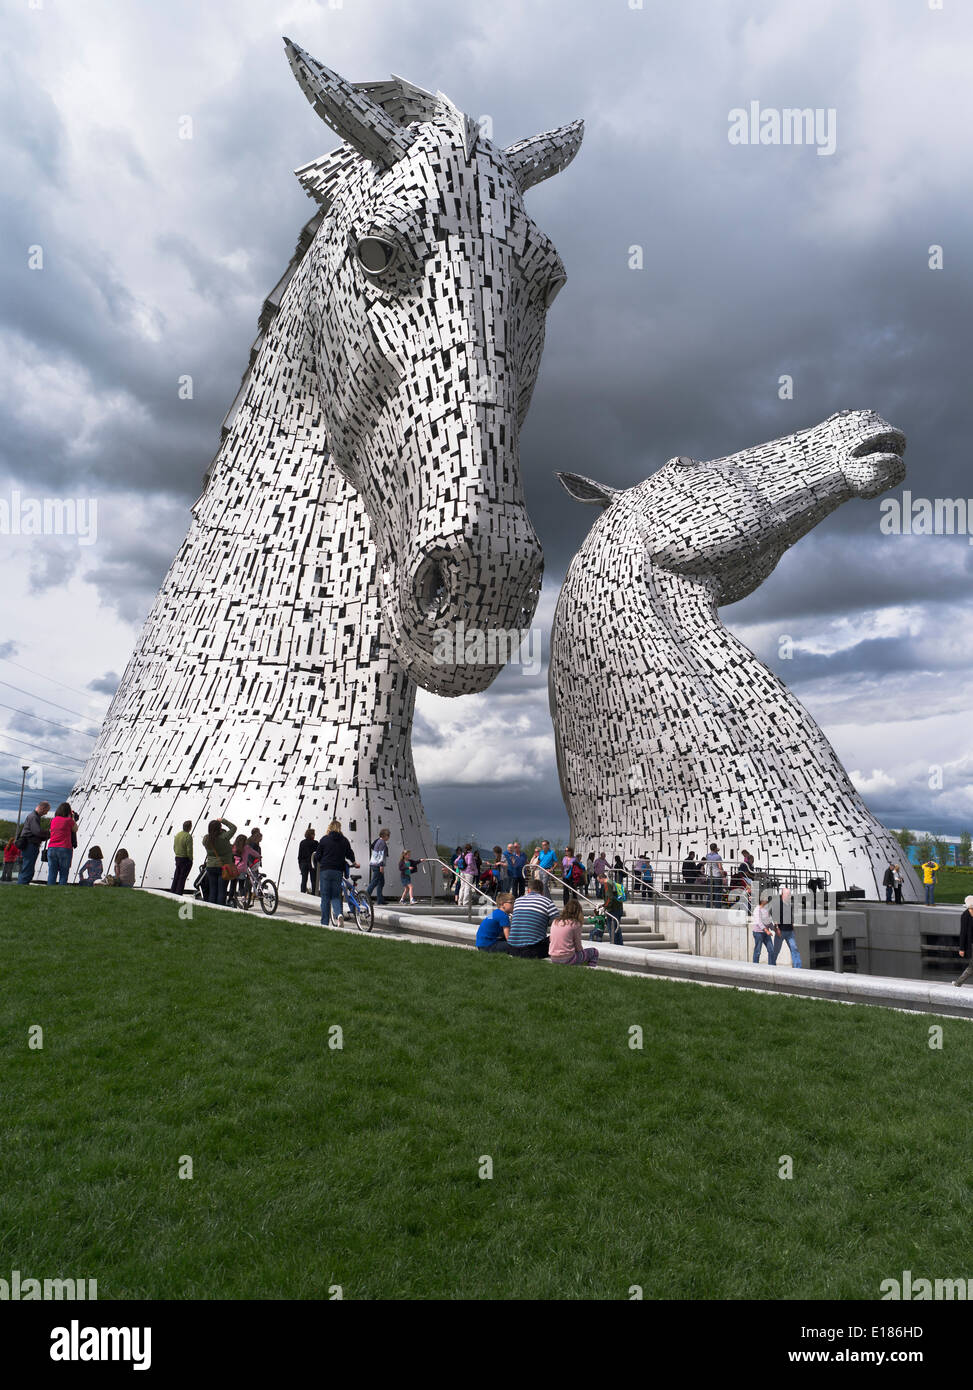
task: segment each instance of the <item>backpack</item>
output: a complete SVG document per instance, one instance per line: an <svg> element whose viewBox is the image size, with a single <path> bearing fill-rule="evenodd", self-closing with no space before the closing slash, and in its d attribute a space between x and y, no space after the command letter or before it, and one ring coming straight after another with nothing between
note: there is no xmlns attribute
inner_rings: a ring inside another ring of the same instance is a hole
<svg viewBox="0 0 973 1390"><path fill-rule="evenodd" d="M627 901L627 893L624 885L620 882L615 882L615 890L619 902L623 903Z"/></svg>
<svg viewBox="0 0 973 1390"><path fill-rule="evenodd" d="M575 886L579 886L585 878L585 871L582 865L575 859L570 867L568 876L570 885Z"/></svg>

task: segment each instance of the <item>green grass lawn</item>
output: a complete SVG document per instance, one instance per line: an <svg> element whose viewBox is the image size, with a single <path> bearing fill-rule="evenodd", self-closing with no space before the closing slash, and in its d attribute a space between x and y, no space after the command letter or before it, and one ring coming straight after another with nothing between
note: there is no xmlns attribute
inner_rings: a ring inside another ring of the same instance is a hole
<svg viewBox="0 0 973 1390"><path fill-rule="evenodd" d="M337 1284L346 1298L627 1298L634 1283L650 1298L877 1298L884 1277L970 1275L968 1121L973 1102L973 1033L965 1022L562 968L438 947L345 936L306 925L197 909L193 921L179 921L175 902L140 893L4 888L0 893L0 1036L2 1040L0 1276L98 1278L99 1298L322 1298ZM43 1026L43 1050L28 1048L28 1029ZM631 1026L644 1029L644 1050L629 1048ZM929 1048L929 1028L943 1026L942 1050ZM781 1155L793 1159L793 1179L778 1178ZM192 1180L177 1176L182 1155L193 1158ZM343 1049L328 1047L333 1024L343 1031ZM479 1177L482 1155L492 1158L493 1179Z"/></svg>
<svg viewBox="0 0 973 1390"><path fill-rule="evenodd" d="M965 896L973 894L973 871L953 868L941 869L937 876L936 895L936 904L962 903ZM921 883L922 876L921 869L917 871Z"/></svg>

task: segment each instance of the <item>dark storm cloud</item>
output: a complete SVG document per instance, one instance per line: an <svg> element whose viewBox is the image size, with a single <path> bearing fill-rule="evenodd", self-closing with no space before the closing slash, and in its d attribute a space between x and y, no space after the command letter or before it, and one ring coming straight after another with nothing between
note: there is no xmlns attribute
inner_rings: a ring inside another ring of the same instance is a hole
<svg viewBox="0 0 973 1390"><path fill-rule="evenodd" d="M970 203L963 177L971 91L945 59L971 42L962 15L907 4L795 5L744 0L680 7L548 3L459 6L445 0L378 0L370 7L301 6L292 37L354 81L398 73L491 120L501 145L583 115L587 123L584 147L569 169L527 193L528 208L564 258L570 280L549 313L546 352L520 449L527 501L545 549L548 597L598 514L566 497L552 475L560 468L631 487L676 453L709 459L815 423L841 408L874 408L907 434L908 487L919 496L966 496L969 486ZM285 267L312 208L290 170L337 144L297 89L284 58L276 7L262 1L137 7L90 0L83 23L65 9L10 16L11 64L0 98L0 141L14 194L0 205L0 237L15 251L0 259L0 328L15 360L31 353L78 377L73 390L98 404L81 446L63 420L0 398L0 470L40 493L97 495L106 513L90 578L103 600L135 623L145 612L173 555L246 363L262 301ZM966 542L879 537L877 502L849 502L788 554L762 588L722 614L733 624L777 624L797 637L816 622L899 604L935 620L970 587ZM86 113L87 163L79 168L56 79L74 53L51 55L61 25L78 24L89 62L104 62L107 94L150 56L152 72L131 121L114 116L110 101ZM731 147L726 113L759 96L764 105L837 108L838 152L827 159L806 148ZM783 679L811 683L938 670L935 652L905 639L866 638L834 655L776 663ZM507 840L508 797L516 800L519 833L558 832L556 788L482 789L480 833ZM481 707L544 728L543 671L506 671ZM138 538L107 503L127 492L158 522ZM469 786L426 790L431 821L469 806ZM44 556L36 563L53 586L71 561ZM45 245L45 271L26 271L26 247ZM193 140L175 144L180 113L193 117ZM436 745L435 724L417 718L417 742ZM944 246L945 270L927 269L929 244ZM777 399L781 374L794 377L794 401ZM179 375L193 376L194 400L177 398ZM643 269L629 269L630 247L642 248Z"/></svg>
<svg viewBox="0 0 973 1390"><path fill-rule="evenodd" d="M964 538L888 536L879 535L877 503L873 501L869 525L855 537L814 532L786 553L767 581L753 595L720 610L725 624L761 623L779 619L787 621L793 634L793 620L859 612L871 608L939 601L955 604L963 595L973 566L973 552Z"/></svg>
<svg viewBox="0 0 973 1390"><path fill-rule="evenodd" d="M503 847L516 838L524 844L533 837L546 837L563 844L568 832L567 815L556 794L552 797L550 788L539 783L511 782L502 786L480 786L474 789L460 786L432 786L423 788L423 802L431 829L439 829L438 842L451 844L464 843L473 835L480 846L500 843Z"/></svg>

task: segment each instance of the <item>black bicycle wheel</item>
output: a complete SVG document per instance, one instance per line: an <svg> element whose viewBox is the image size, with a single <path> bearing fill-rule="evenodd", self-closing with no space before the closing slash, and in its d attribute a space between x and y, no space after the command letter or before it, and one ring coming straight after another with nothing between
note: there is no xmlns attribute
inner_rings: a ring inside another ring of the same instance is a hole
<svg viewBox="0 0 973 1390"><path fill-rule="evenodd" d="M355 915L358 929L364 932L370 932L374 923L372 905L368 894L364 893L360 895Z"/></svg>
<svg viewBox="0 0 973 1390"><path fill-rule="evenodd" d="M264 913L271 916L276 912L278 905L278 891L277 886L271 879L263 879L260 884L259 893L261 906Z"/></svg>

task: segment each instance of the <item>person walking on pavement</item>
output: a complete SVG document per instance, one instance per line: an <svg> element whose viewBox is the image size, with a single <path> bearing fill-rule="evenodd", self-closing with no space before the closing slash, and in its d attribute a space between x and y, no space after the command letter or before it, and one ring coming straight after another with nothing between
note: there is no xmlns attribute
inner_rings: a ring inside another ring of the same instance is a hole
<svg viewBox="0 0 973 1390"><path fill-rule="evenodd" d="M334 820L328 826L327 832L318 843L318 867L321 903L321 926L328 926L332 914L339 928L344 925L342 883L349 866L359 867L350 844L342 832L340 821Z"/></svg>
<svg viewBox="0 0 973 1390"><path fill-rule="evenodd" d="M383 893L385 881L385 869L389 853L390 829L381 829L378 837L371 846L371 852L369 864L370 876L366 891L371 896L374 890L376 905L384 905L384 898Z"/></svg>

